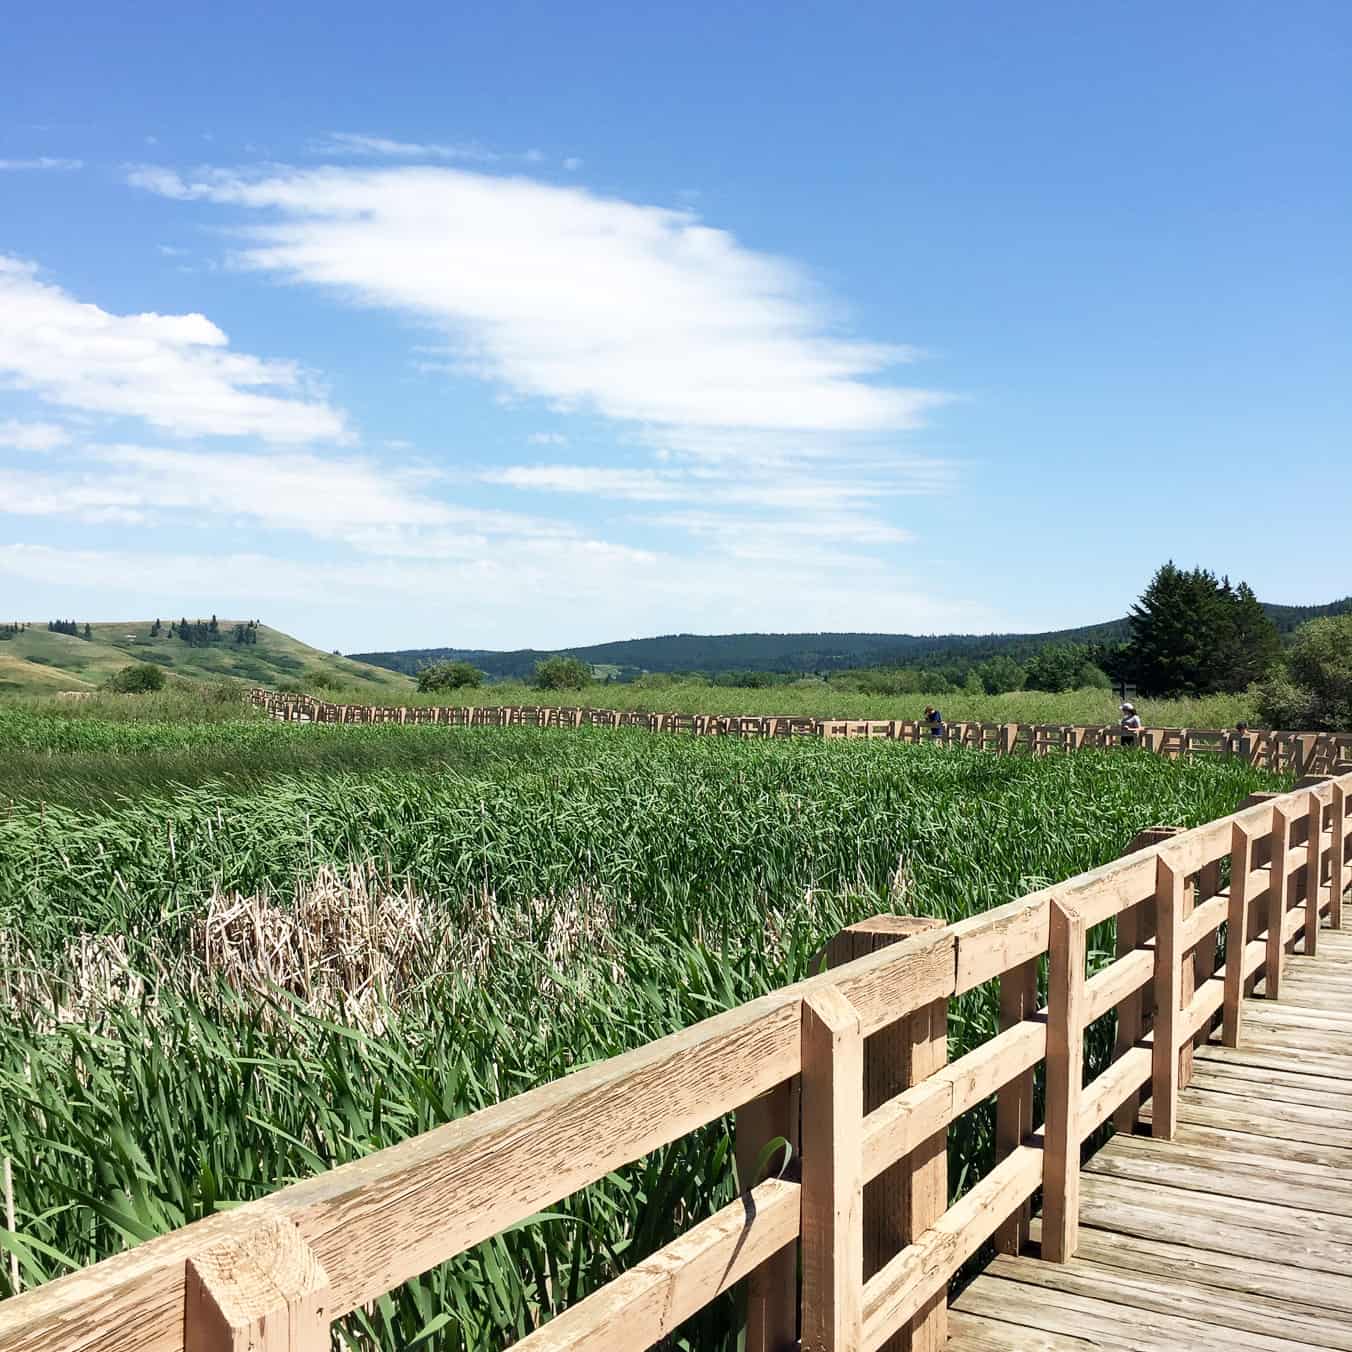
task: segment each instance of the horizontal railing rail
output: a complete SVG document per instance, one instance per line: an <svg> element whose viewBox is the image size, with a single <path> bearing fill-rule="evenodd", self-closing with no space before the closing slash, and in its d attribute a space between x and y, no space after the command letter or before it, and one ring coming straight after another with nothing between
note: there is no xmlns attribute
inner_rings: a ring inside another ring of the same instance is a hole
<svg viewBox="0 0 1352 1352"><path fill-rule="evenodd" d="M919 720L839 720L800 716L722 715L655 713L574 706L388 706L332 703L305 696L254 689L249 698L279 721L349 724L427 724L470 727L636 728L657 733L763 738L805 736L827 739L880 739L964 747L1007 754L1045 755L1122 746L1123 731L1119 725L1063 725L1020 723L948 722L937 738L928 724ZM1279 773L1330 773L1338 761L1352 758L1352 732L1163 728L1144 728L1135 734L1135 747L1172 758L1205 754L1241 757L1255 766Z"/></svg>
<svg viewBox="0 0 1352 1352"><path fill-rule="evenodd" d="M941 1346L949 1281L988 1240L1010 1253L1027 1240L1029 1199L1043 1189L1043 1257L1065 1259L1075 1251L1081 1143L1107 1121L1131 1127L1148 1090L1154 1134L1172 1135L1195 1044L1219 1019L1226 1044L1241 1037L1242 1001L1258 979L1278 994L1286 955L1298 938L1314 954L1323 917L1338 927L1352 868L1352 764L1284 795L1264 795L1232 815L1188 831L1148 833L1140 848L1113 862L951 926L886 920L875 950L645 1046L157 1239L0 1304L0 1346L8 1352L327 1348L331 1322L663 1145L736 1112L739 1160L756 1160L762 1145L782 1135L799 1143L801 1175L746 1180L744 1196L527 1336L519 1345L533 1352L650 1346L735 1283L748 1282L748 1345L771 1349L800 1329L805 1349ZM946 1131L995 1095L997 1163L950 1206L943 1181ZM946 1002L988 982L999 982L1001 1031L956 1061L946 1063ZM908 1194L896 1241L865 1254L871 1182L887 1174ZM1108 1067L1083 1084L1085 1029L1116 1011L1118 1044ZM1085 956L1088 932L1117 920L1116 959L1090 976ZM878 1093L881 1059L896 1052L900 1029L899 1091ZM1045 1122L1033 1124L1033 1072L1045 1061ZM1039 964L1047 959L1048 1003L1038 1009Z"/></svg>

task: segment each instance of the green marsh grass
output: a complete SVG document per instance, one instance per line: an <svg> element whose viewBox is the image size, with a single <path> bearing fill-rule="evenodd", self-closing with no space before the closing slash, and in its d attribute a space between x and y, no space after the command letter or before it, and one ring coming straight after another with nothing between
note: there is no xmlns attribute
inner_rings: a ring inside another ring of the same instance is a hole
<svg viewBox="0 0 1352 1352"><path fill-rule="evenodd" d="M8 1240L31 1284L333 1164L358 1157L806 976L823 942L847 923L887 909L959 919L1115 857L1144 825L1208 821L1274 781L1238 763L1094 752L1037 760L883 743L669 738L622 730L285 727L245 720L222 724L143 723L149 735L88 717L69 741L21 709L0 723L0 743L46 759L45 778L0 808L0 926L42 980L60 973L75 935L116 944L149 980L132 998L108 1000L77 1021L54 1016L59 997L0 1001L0 1152L15 1159L20 1237ZM342 1326L350 1347L500 1348L734 1196L728 1123L718 1122L550 1208L547 1214L406 1285ZM378 1029L325 1015L286 991L267 997L180 979L195 920L215 890L286 900L321 868L364 867L432 907L461 958L404 993ZM990 1112L977 1111L953 1131L952 1186L960 1188L990 1162ZM953 1003L949 1034L955 1057L994 1032L994 993L983 988ZM719 1302L672 1343L693 1348L732 1347L731 1303ZM209 767L233 752L243 769L174 783L158 777L196 756ZM75 791L81 779L121 763L125 795ZM1101 958L1111 934L1092 936Z"/></svg>

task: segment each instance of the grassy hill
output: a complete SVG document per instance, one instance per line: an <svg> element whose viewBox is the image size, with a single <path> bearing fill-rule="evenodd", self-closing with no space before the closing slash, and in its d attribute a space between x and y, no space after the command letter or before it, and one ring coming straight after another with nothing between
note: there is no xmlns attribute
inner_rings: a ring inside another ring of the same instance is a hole
<svg viewBox="0 0 1352 1352"><path fill-rule="evenodd" d="M257 626L255 643L237 644L230 635L238 621L220 620L220 636L210 643L194 647L164 632L152 638L150 621L92 623L89 639L49 631L44 620L11 637L0 637L0 691L37 694L95 689L111 674L136 661L156 663L172 674L192 680L236 679L253 685L275 686L287 681L310 682L322 672L336 687L368 691L372 696L411 689L411 680L397 672L319 650L266 625Z"/></svg>
<svg viewBox="0 0 1352 1352"><path fill-rule="evenodd" d="M1088 626L1040 633L971 635L921 635L866 633L735 634L715 635L678 634L555 650L622 677L646 672L755 670L777 672L826 672L871 666L941 667L955 660L980 661L1002 653L1022 662L1045 645L1124 642L1130 634L1126 617ZM552 652L531 649L500 651L446 647L355 654L360 660L411 674L430 661L467 660L497 679L522 679L530 677L536 661ZM1283 634L1318 616L1352 612L1352 597L1326 605L1305 607L1265 604L1265 609Z"/></svg>

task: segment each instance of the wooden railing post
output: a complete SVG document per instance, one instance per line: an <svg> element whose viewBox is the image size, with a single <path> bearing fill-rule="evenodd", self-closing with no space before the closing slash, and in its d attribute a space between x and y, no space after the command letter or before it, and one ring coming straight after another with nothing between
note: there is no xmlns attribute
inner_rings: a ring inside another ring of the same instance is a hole
<svg viewBox="0 0 1352 1352"><path fill-rule="evenodd" d="M185 1285L184 1352L328 1352L330 1345L330 1285L324 1269L289 1220L260 1218L238 1236L233 1236L188 1259Z"/></svg>
<svg viewBox="0 0 1352 1352"><path fill-rule="evenodd" d="M745 1352L794 1352L798 1338L798 1245L789 1243L747 1276L745 1295ZM799 1163L799 1082L797 1078L784 1082L738 1109L735 1115L735 1147L740 1186L745 1197L760 1180L758 1173L783 1162L770 1143L782 1140L789 1146L790 1166L796 1170ZM772 1167L767 1172L779 1173Z"/></svg>
<svg viewBox="0 0 1352 1352"><path fill-rule="evenodd" d="M1182 1004L1182 935L1185 876L1162 852L1157 858L1156 911L1156 952L1154 986L1155 1004L1152 1064L1152 1136L1170 1140L1175 1130L1179 1081L1179 1028Z"/></svg>
<svg viewBox="0 0 1352 1352"><path fill-rule="evenodd" d="M947 1206L947 1132L940 1132L864 1186L863 1205L863 1276L866 1281L940 1217ZM877 1031L865 1041L863 1107L867 1114L943 1067L946 1061L947 1001L937 1001ZM826 950L827 966L831 969L942 926L943 921L932 917L882 914L850 926L832 939ZM942 1348L946 1332L946 1300L943 1296L920 1313L910 1326L883 1344L882 1352Z"/></svg>
<svg viewBox="0 0 1352 1352"><path fill-rule="evenodd" d="M1225 1046L1237 1048L1242 1029L1242 1013L1245 990L1244 970L1247 945L1249 912L1248 879L1254 867L1255 835L1237 822L1232 827L1230 891L1227 913L1227 932L1222 1023L1222 1041Z"/></svg>
<svg viewBox="0 0 1352 1352"><path fill-rule="evenodd" d="M914 1243L943 1217L948 1204L947 1129L928 1137L910 1157L906 1219L906 1244ZM907 1018L908 1047L907 1086L917 1085L947 1064L947 999L939 999L921 1008ZM910 1352L939 1352L947 1345L947 1290L945 1285L915 1314L908 1327ZM909 1345L900 1336L898 1342L884 1346L903 1348Z"/></svg>
<svg viewBox="0 0 1352 1352"><path fill-rule="evenodd" d="M1290 889L1290 845L1293 814L1281 801L1274 801L1269 851L1270 865L1267 953L1264 975L1264 995L1270 999L1279 999L1285 954L1284 932Z"/></svg>
<svg viewBox="0 0 1352 1352"><path fill-rule="evenodd" d="M1034 1070L1031 1068L997 1089L996 1120L996 1163L1000 1162L1021 1145L1033 1130L1034 1100ZM1034 958L1006 972L1000 977L1000 1032L1005 1031L1035 1016L1038 1008L1038 962ZM1025 1202L1001 1224L994 1235L997 1252L1018 1256L1029 1240L1030 1206Z"/></svg>
<svg viewBox="0 0 1352 1352"><path fill-rule="evenodd" d="M1185 1006L1198 989L1203 989L1216 973L1218 945L1218 930L1212 930L1198 941L1190 968L1192 975L1192 989L1188 990L1188 979L1185 973L1183 997ZM1199 871L1192 899L1194 906L1200 905L1216 896L1221 891L1221 872L1220 861L1213 861L1204 865ZM1194 1048L1205 1047L1214 1026L1214 1019L1200 1027L1195 1037L1185 1050L1182 1074L1182 1088L1191 1082L1194 1068ZM1190 909L1185 901L1185 911Z"/></svg>
<svg viewBox="0 0 1352 1352"><path fill-rule="evenodd" d="M1317 953L1320 924L1323 862L1322 842L1323 830L1323 802L1317 790L1311 789L1307 800L1308 831L1307 860L1304 876L1304 886L1306 913L1304 952L1306 956L1313 956Z"/></svg>
<svg viewBox="0 0 1352 1352"><path fill-rule="evenodd" d="M1117 917L1116 957L1120 959L1147 943L1155 934L1153 898L1125 908ZM1124 998L1117 1009L1117 1029L1114 1056L1115 1060L1131 1049L1145 1034L1149 1020L1146 992L1139 990ZM1151 847L1180 834L1185 828L1168 826L1154 826L1138 832L1123 853L1123 857ZM1141 1102L1140 1092L1129 1096L1114 1115L1114 1127L1118 1132L1133 1133L1138 1125Z"/></svg>
<svg viewBox="0 0 1352 1352"><path fill-rule="evenodd" d="M1046 1101L1044 1162L1042 1255L1047 1261L1064 1263L1074 1255L1078 1240L1080 1161L1079 1111L1083 1076L1084 994L1086 975L1086 923L1083 915L1058 897L1051 901L1049 940L1049 1011L1047 1035Z"/></svg>
<svg viewBox="0 0 1352 1352"><path fill-rule="evenodd" d="M862 1163L863 1041L859 1016L845 996L829 986L806 997L802 1004L801 1050L803 1174L801 1187L802 1313L802 1352L858 1352L862 1335L863 1252Z"/></svg>
<svg viewBox="0 0 1352 1352"><path fill-rule="evenodd" d="M1346 860L1347 836L1347 791L1341 783L1335 781L1332 790L1332 829L1330 851L1330 927L1335 930L1342 929L1342 903L1343 893L1347 886L1348 874Z"/></svg>

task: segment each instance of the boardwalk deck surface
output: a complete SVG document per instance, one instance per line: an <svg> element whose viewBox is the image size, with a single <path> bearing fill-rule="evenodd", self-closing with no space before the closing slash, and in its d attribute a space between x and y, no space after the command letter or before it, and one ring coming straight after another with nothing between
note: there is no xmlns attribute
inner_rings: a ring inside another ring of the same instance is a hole
<svg viewBox="0 0 1352 1352"><path fill-rule="evenodd" d="M1316 957L1290 956L1279 1001L1247 1000L1240 1049L1210 1045L1197 1051L1192 1084L1180 1094L1178 1129L1171 1142L1124 1134L1115 1137L1086 1164L1082 1180L1080 1245L1074 1259L1062 1265L1042 1261L1034 1251L1019 1257L999 1257L955 1300L950 1315L950 1351L1112 1349L1296 1352L1317 1349L1352 1349L1352 931L1321 931Z"/></svg>

